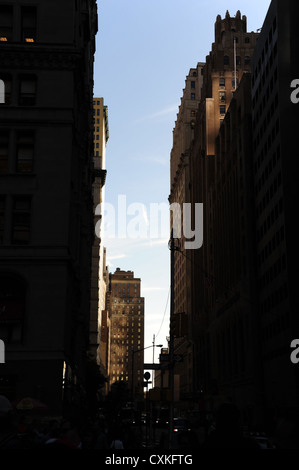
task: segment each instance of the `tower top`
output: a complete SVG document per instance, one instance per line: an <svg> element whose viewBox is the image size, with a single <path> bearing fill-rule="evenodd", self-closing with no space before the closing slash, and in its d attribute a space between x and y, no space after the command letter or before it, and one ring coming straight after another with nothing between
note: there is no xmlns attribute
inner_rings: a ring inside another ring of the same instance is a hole
<svg viewBox="0 0 299 470"><path fill-rule="evenodd" d="M222 33L231 31L234 32L247 32L247 18L244 14L241 18L241 14L240 10L237 11L235 17L230 16L228 9L224 18L222 19L221 14L217 15L215 25L215 43L221 41Z"/></svg>

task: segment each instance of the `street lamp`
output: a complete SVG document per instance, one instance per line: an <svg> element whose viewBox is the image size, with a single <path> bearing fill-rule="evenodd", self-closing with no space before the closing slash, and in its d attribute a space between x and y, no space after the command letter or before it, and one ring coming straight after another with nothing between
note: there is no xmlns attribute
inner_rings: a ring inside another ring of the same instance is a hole
<svg viewBox="0 0 299 470"><path fill-rule="evenodd" d="M133 398L133 394L134 376L134 356L136 352L141 352L145 350L145 349L157 347L163 347L163 345L162 344L156 345L153 344L153 345L145 347L141 349L134 350L133 345L131 349L132 354L131 369L131 390L132 400Z"/></svg>

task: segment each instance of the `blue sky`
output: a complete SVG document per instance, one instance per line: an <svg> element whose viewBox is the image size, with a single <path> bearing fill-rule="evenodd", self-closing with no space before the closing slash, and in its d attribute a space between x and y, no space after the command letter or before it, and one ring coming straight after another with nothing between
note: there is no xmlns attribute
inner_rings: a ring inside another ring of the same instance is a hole
<svg viewBox="0 0 299 470"><path fill-rule="evenodd" d="M253 0L244 2L240 0L215 1L193 0L98 0L99 28L96 44L94 97L104 97L104 104L108 105L109 137L106 153L106 164L107 174L105 192L105 201L111 203L118 214L119 196L126 197L126 208L135 203L143 204L144 228L149 227L153 220L150 216L150 208L153 203L168 203L169 187L170 154L172 145L172 135L187 73L199 62L204 62L214 40L214 24L219 13L223 19L227 9L233 17L239 9L247 18L247 31L254 31L261 28L271 0ZM151 238L147 232L142 238L119 238L117 229L114 237L104 235L104 244L107 248L107 256L111 273L118 267L125 270L132 270L142 281L142 294L145 298L145 347L152 345L154 334L157 344L167 345L166 339L169 323L169 282L170 258L165 231L157 238ZM152 362L153 356L152 347L145 350L145 362ZM128 224L134 216L127 215ZM159 351L157 347L155 357L156 362Z"/></svg>

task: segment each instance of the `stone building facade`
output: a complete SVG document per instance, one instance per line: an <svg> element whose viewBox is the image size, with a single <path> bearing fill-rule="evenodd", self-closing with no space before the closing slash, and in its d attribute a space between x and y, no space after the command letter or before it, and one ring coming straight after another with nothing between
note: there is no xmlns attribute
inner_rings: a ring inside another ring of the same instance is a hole
<svg viewBox="0 0 299 470"><path fill-rule="evenodd" d="M89 340L90 289L91 275L91 255L94 232L92 185L94 176L93 159L93 61L97 28L97 7L95 1L71 1L36 0L33 5L21 0L0 3L0 48L1 78L5 84L5 103L0 105L0 283L0 336L6 344L6 362L1 367L1 392L12 399L28 396L39 398L49 406L49 411L61 412L63 400L69 404L79 406L83 400L85 383L85 363Z"/></svg>

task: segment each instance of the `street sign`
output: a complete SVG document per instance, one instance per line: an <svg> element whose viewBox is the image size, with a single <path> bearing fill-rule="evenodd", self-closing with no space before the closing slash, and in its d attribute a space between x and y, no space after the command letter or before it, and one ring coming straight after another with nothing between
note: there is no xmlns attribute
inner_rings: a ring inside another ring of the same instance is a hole
<svg viewBox="0 0 299 470"><path fill-rule="evenodd" d="M151 381L145 381L147 382L143 382L143 387L149 387L147 386L153 382Z"/></svg>
<svg viewBox="0 0 299 470"><path fill-rule="evenodd" d="M148 381L150 379L151 375L149 372L145 372L144 375L145 380Z"/></svg>

